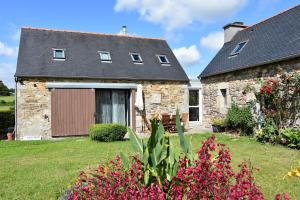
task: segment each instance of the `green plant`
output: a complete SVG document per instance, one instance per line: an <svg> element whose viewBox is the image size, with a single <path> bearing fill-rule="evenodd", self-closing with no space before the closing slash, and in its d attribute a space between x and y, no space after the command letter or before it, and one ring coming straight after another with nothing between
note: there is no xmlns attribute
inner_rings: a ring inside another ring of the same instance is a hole
<svg viewBox="0 0 300 200"><path fill-rule="evenodd" d="M280 138L279 133L276 126L275 121L274 123L273 119L266 119L263 124L261 129L258 130L255 135L256 139L261 142L265 142L276 143L278 142Z"/></svg>
<svg viewBox="0 0 300 200"><path fill-rule="evenodd" d="M268 118L272 118L278 129L293 127L297 122L300 118L300 77L299 73L294 72L289 74L287 73L283 73L283 70L279 68L277 72L281 75L277 78L269 79L266 81L258 81L261 85L260 90L255 93L257 101L260 105L262 111L264 115Z"/></svg>
<svg viewBox="0 0 300 200"><path fill-rule="evenodd" d="M284 140L285 138L288 147L300 149L300 128L296 129L288 128L284 129L281 129L280 132L283 138Z"/></svg>
<svg viewBox="0 0 300 200"><path fill-rule="evenodd" d="M255 124L253 118L251 111L251 109L249 106L245 106L239 107L237 104L233 103L226 116L226 123L232 128L236 129L244 135L252 135L253 133Z"/></svg>
<svg viewBox="0 0 300 200"><path fill-rule="evenodd" d="M93 124L89 129L89 135L92 140L109 142L112 141L116 141L123 140L125 135L127 132L127 127L119 124Z"/></svg>
<svg viewBox="0 0 300 200"><path fill-rule="evenodd" d="M142 139L141 139L128 127L128 131L131 143L134 151L139 153L143 166L144 179L144 183L147 185L155 180L156 180L161 188L165 180L171 181L170 180L176 173L179 166L178 160L178 156L175 155L174 148L171 143L169 135L164 129L163 125L154 118L151 121L151 135L147 143ZM191 162L193 157L192 155L190 143L187 142L183 134L184 134L183 130L180 124L180 117L177 109L176 118L176 126L179 136L180 141L180 145L186 158ZM121 158L123 163L127 163L129 162L126 156L121 154ZM127 169L128 168L127 164L126 165Z"/></svg>
<svg viewBox="0 0 300 200"><path fill-rule="evenodd" d="M212 125L220 126L224 127L226 124L226 123L225 119L218 118L214 118L216 119L213 119Z"/></svg>

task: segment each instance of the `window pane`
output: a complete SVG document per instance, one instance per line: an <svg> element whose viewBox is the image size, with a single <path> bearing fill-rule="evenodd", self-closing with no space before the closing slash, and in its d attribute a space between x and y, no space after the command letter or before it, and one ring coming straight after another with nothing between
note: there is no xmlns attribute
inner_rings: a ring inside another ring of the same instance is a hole
<svg viewBox="0 0 300 200"><path fill-rule="evenodd" d="M106 61L110 61L111 60L110 53L102 52L100 52L100 56L101 60Z"/></svg>
<svg viewBox="0 0 300 200"><path fill-rule="evenodd" d="M64 58L64 51L62 50L55 50L55 52L54 57L57 58Z"/></svg>
<svg viewBox="0 0 300 200"><path fill-rule="evenodd" d="M242 42L240 43L236 46L234 50L231 54L232 55L239 54L242 49L246 44L246 42Z"/></svg>
<svg viewBox="0 0 300 200"><path fill-rule="evenodd" d="M199 104L199 91L197 90L189 90L189 106L198 106Z"/></svg>
<svg viewBox="0 0 300 200"><path fill-rule="evenodd" d="M199 107L190 107L189 110L189 121L199 121Z"/></svg>
<svg viewBox="0 0 300 200"><path fill-rule="evenodd" d="M133 61L137 61L137 62L141 61L141 58L139 54L132 54Z"/></svg>
<svg viewBox="0 0 300 200"><path fill-rule="evenodd" d="M136 59L136 61L140 60L138 55L134 54L133 57L135 61Z"/></svg>
<svg viewBox="0 0 300 200"><path fill-rule="evenodd" d="M160 62L163 63L168 63L167 58L166 60L166 56L159 56Z"/></svg>

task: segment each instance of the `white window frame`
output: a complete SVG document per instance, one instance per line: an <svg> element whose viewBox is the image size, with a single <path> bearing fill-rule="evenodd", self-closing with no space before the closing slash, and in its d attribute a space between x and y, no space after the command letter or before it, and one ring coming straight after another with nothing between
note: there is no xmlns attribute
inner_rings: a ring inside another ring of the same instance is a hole
<svg viewBox="0 0 300 200"><path fill-rule="evenodd" d="M164 65L168 65L169 67L170 63L166 55L159 54L157 55L156 56L161 64ZM165 58L167 62L162 62L161 58L159 57L164 57Z"/></svg>
<svg viewBox="0 0 300 200"><path fill-rule="evenodd" d="M191 91L198 91L198 105L196 106L190 106L189 104L189 100L188 103L188 109L191 108L199 108L199 118L198 116L199 121L190 121L189 119L189 124L191 125L196 124L200 124L198 123L202 124L202 95L201 91L202 93L202 88L194 88L190 87L189 89L189 93ZM190 96L189 97L190 99Z"/></svg>
<svg viewBox="0 0 300 200"><path fill-rule="evenodd" d="M53 48L52 51L53 49L53 60L59 60L64 61L66 59L65 52L66 49ZM56 51L62 51L63 55L63 58L59 58L55 57L56 55Z"/></svg>
<svg viewBox="0 0 300 200"><path fill-rule="evenodd" d="M136 64L143 64L143 61L141 56L140 53L130 53L131 58L135 65ZM139 59L141 59L139 61L135 60L133 55L138 55Z"/></svg>
<svg viewBox="0 0 300 200"><path fill-rule="evenodd" d="M248 42L248 40L244 41L238 43L230 54L230 57L236 56L241 53L241 52L247 44ZM241 43L245 43L242 47L238 52L234 52L238 49L236 48L239 48L240 44L243 44Z"/></svg>
<svg viewBox="0 0 300 200"><path fill-rule="evenodd" d="M109 51L98 51L99 57L100 57L100 61L106 63L112 63L111 55ZM109 59L111 60L102 60L101 56L102 52L104 54L108 54L109 55Z"/></svg>

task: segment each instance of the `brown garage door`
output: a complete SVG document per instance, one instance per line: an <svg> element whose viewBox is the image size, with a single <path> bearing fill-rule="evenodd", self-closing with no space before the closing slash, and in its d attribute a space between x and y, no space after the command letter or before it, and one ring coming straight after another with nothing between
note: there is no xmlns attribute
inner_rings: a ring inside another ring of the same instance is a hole
<svg viewBox="0 0 300 200"><path fill-rule="evenodd" d="M95 112L95 91L91 89L54 89L51 93L51 113L52 136L69 136L88 135L88 127L95 122L94 114Z"/></svg>

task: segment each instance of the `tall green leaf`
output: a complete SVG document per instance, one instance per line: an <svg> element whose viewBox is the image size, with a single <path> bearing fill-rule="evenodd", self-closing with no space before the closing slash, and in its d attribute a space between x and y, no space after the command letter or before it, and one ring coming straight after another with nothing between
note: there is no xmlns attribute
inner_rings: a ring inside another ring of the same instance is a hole
<svg viewBox="0 0 300 200"><path fill-rule="evenodd" d="M178 109L177 108L176 115L176 127L179 137L180 141L180 145L186 155L190 152L190 146L186 141L184 135L183 127L181 126L180 117Z"/></svg>
<svg viewBox="0 0 300 200"><path fill-rule="evenodd" d="M144 151L143 145L143 141L131 130L133 129L128 128L128 132L131 143L132 146L134 151L140 153L141 157L143 155Z"/></svg>
<svg viewBox="0 0 300 200"><path fill-rule="evenodd" d="M129 168L129 164L128 157L122 152L120 152L120 156L122 163L126 170L130 169Z"/></svg>

